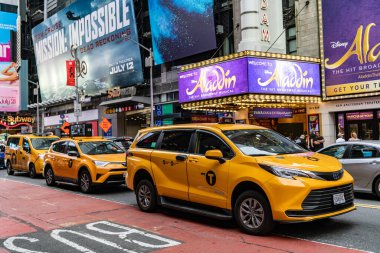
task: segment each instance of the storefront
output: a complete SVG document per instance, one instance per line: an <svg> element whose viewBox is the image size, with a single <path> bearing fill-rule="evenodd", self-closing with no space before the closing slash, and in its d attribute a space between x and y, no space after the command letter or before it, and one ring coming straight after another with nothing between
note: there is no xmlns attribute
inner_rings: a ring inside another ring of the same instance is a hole
<svg viewBox="0 0 380 253"><path fill-rule="evenodd" d="M380 97L366 97L368 98L349 99L333 101L329 101L319 104L313 104L307 105L307 113L311 115L319 115L321 122L321 126L323 130L325 139L327 139L327 144L334 143L337 138L337 133L344 133L344 138L348 141L353 131L357 134L359 139L368 140L379 140L380 138L379 134L380 126Z"/></svg>
<svg viewBox="0 0 380 253"><path fill-rule="evenodd" d="M118 95L116 100L111 98L99 104L99 119L106 118L112 124L112 128L106 134L103 130L99 129L99 134L103 136L111 137L128 136L135 136L139 129L147 127L150 125L150 98L141 96L132 96L122 97Z"/></svg>
<svg viewBox="0 0 380 253"><path fill-rule="evenodd" d="M27 133L31 133L32 131L32 126L34 125L35 121L35 117L27 114L9 113L5 114L0 115L0 134L2 139L6 138L6 136L10 134Z"/></svg>
<svg viewBox="0 0 380 253"><path fill-rule="evenodd" d="M240 123L257 124L274 129L286 135L295 137L309 130L308 116L306 109L307 104L317 104L321 102L321 92L319 60L314 58L249 51L239 53L197 63L182 67L178 77L179 83L179 98L182 108L189 110L200 110L210 112L233 112L235 121Z"/></svg>
<svg viewBox="0 0 380 253"><path fill-rule="evenodd" d="M71 125L75 125L76 123L76 116L72 113L66 113L68 114L63 114L51 116L47 116L43 117L44 128L44 132L53 132L54 134L61 135L62 130L61 129L62 125L66 122L67 122ZM83 124L90 125L92 134L93 136L97 136L98 134L98 110L96 109L92 109L94 110L90 110L82 111L82 115L79 118L78 124L83 125Z"/></svg>

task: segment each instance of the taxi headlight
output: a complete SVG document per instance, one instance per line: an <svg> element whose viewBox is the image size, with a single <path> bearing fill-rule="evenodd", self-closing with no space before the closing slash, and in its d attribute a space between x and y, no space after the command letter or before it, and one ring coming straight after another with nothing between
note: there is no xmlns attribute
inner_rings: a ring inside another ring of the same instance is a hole
<svg viewBox="0 0 380 253"><path fill-rule="evenodd" d="M312 179L325 180L314 174L313 172L300 170L295 169L291 169L273 165L259 164L261 168L279 177L290 179L297 179L294 177L314 178Z"/></svg>
<svg viewBox="0 0 380 253"><path fill-rule="evenodd" d="M110 163L111 162L98 161L94 161L95 165L99 167L104 167Z"/></svg>

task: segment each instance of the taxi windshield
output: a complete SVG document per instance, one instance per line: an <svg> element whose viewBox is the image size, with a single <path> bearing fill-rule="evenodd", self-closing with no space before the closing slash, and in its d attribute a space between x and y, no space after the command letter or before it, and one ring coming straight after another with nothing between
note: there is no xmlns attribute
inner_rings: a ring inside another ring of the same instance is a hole
<svg viewBox="0 0 380 253"><path fill-rule="evenodd" d="M39 150L48 150L50 147L51 143L56 141L60 139L58 138L31 138L31 143L34 149Z"/></svg>
<svg viewBox="0 0 380 253"><path fill-rule="evenodd" d="M270 130L251 130L234 130L222 131L245 155L254 156L260 156L286 154L291 154L298 153L307 152L306 150L274 131Z"/></svg>
<svg viewBox="0 0 380 253"><path fill-rule="evenodd" d="M124 153L124 151L119 147L117 145L110 141L93 141L91 142L79 142L78 144L83 154L91 155L112 154L114 154Z"/></svg>

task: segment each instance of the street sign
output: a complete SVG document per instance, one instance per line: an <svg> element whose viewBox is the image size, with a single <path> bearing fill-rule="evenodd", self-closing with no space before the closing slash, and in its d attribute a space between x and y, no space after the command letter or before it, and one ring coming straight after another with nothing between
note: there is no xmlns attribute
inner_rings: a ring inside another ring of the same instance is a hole
<svg viewBox="0 0 380 253"><path fill-rule="evenodd" d="M65 114L60 114L60 118L63 119L65 118Z"/></svg>
<svg viewBox="0 0 380 253"><path fill-rule="evenodd" d="M109 132L108 131L111 127L112 126L111 122L107 119L103 117L103 119L100 123L99 125L101 129L105 132Z"/></svg>
<svg viewBox="0 0 380 253"><path fill-rule="evenodd" d="M67 122L64 122L61 127L61 129L65 134L69 134L70 132L70 126L71 124Z"/></svg>
<svg viewBox="0 0 380 253"><path fill-rule="evenodd" d="M75 117L79 117L82 116L82 110L81 106L82 107L80 103L77 103L75 100L74 103L74 115Z"/></svg>
<svg viewBox="0 0 380 253"><path fill-rule="evenodd" d="M162 116L163 114L163 109L162 105L156 105L155 107L156 115L158 116Z"/></svg>

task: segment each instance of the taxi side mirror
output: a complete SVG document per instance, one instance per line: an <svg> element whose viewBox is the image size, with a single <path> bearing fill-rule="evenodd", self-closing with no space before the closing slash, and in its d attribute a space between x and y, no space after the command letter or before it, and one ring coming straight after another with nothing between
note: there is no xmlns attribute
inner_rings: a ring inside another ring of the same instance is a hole
<svg viewBox="0 0 380 253"><path fill-rule="evenodd" d="M225 159L223 157L223 153L219 150L208 150L207 152L206 150L205 157L208 159L220 161L218 162L221 164L225 163Z"/></svg>
<svg viewBox="0 0 380 253"><path fill-rule="evenodd" d="M69 151L68 154L68 156L73 157L79 157L79 155L77 151Z"/></svg>

